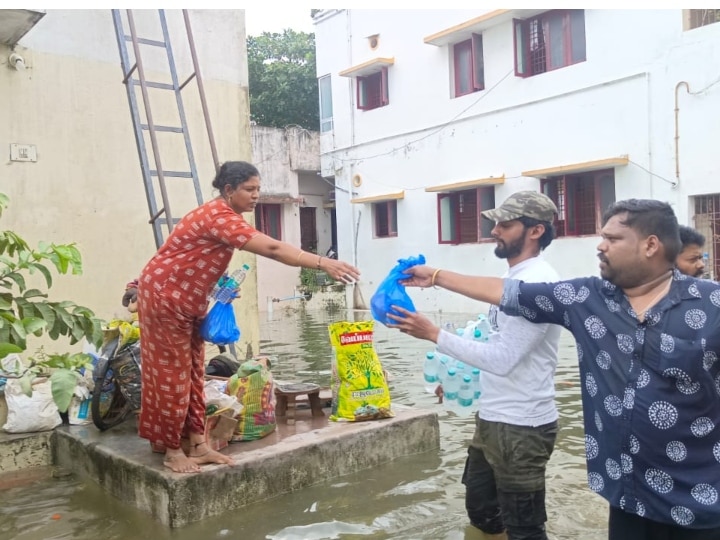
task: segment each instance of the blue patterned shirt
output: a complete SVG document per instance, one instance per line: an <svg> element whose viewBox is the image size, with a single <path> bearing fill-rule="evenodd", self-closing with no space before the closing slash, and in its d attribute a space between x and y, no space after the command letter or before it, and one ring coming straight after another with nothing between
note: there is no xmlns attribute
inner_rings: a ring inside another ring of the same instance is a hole
<svg viewBox="0 0 720 540"><path fill-rule="evenodd" d="M588 486L609 501L611 505L654 521L696 529L720 527L720 360L720 283L687 277L675 270L669 293L647 312L644 322L640 322L622 290L605 280L589 277L554 283L526 283L507 279L500 308L509 315L521 315L532 322L562 324L576 339L582 389Z"/></svg>

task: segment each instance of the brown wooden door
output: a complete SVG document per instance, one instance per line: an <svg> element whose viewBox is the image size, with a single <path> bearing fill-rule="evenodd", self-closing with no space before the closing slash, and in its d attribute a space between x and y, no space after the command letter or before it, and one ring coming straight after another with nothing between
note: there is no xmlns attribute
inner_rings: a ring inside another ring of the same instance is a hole
<svg viewBox="0 0 720 540"><path fill-rule="evenodd" d="M303 250L314 253L317 253L318 243L316 220L316 207L300 207L300 214L301 240L301 246Z"/></svg>

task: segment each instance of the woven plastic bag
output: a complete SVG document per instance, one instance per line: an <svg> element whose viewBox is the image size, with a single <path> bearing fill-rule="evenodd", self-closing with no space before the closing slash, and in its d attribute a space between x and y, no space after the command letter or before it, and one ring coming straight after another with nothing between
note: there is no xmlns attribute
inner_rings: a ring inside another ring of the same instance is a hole
<svg viewBox="0 0 720 540"><path fill-rule="evenodd" d="M230 302L227 303L216 301L203 321L201 325L200 332L203 339L208 342L219 345L228 345L237 342L240 337L240 331L237 325L233 308Z"/></svg>
<svg viewBox="0 0 720 540"><path fill-rule="evenodd" d="M8 379L5 388L5 394L8 410L7 420L3 427L4 431L10 433L22 433L48 431L53 429L62 423L58 408L53 399L50 381L44 378L33 381L32 386L32 396L25 395L18 379Z"/></svg>
<svg viewBox="0 0 720 540"><path fill-rule="evenodd" d="M226 391L227 395L234 395L243 408L238 417L238 423L231 441L248 441L260 439L275 431L277 425L275 411L276 400L274 390L274 381L271 373L264 362L260 360L251 360L242 364L235 375L228 380Z"/></svg>
<svg viewBox="0 0 720 540"><path fill-rule="evenodd" d="M392 417L390 393L382 366L373 346L373 335L374 321L349 322L343 321L332 324L328 327L333 350L332 371L332 410L330 419L336 421L361 421Z"/></svg>
<svg viewBox="0 0 720 540"><path fill-rule="evenodd" d="M425 264L425 256L421 254L416 257L411 257L404 259L399 259L397 265L393 267L386 278L382 281L377 290L371 299L371 312L374 319L385 325L394 323L387 316L388 312L399 317L403 317L400 313L391 309L392 304L401 307L411 312L416 312L414 305L405 288L399 281L410 277L403 272L412 266Z"/></svg>

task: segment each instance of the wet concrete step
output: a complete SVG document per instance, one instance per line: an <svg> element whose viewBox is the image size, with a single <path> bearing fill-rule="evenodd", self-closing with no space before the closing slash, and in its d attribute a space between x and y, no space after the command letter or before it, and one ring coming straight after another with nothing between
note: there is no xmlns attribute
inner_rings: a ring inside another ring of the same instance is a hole
<svg viewBox="0 0 720 540"><path fill-rule="evenodd" d="M104 433L91 426L64 426L56 429L53 447L53 463L96 482L111 494L148 513L166 525L175 528L331 479L373 467L400 457L440 449L438 413L393 404L394 418L355 423L330 422L327 417L312 417L309 411L298 412L295 425L290 426L281 422L274 433L258 441L232 443L221 452L235 457L236 466L206 465L199 474L177 474L162 466L162 455L151 453L149 443L137 436L134 419Z"/></svg>

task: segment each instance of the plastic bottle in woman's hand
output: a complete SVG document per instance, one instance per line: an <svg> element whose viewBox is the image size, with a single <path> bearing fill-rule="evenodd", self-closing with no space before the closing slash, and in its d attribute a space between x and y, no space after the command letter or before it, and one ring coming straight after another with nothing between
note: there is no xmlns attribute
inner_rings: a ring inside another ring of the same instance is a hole
<svg viewBox="0 0 720 540"><path fill-rule="evenodd" d="M211 297L219 302L228 303L232 301L237 295L237 290L245 279L250 268L246 263L242 267L236 270L231 274L222 276L211 292Z"/></svg>

